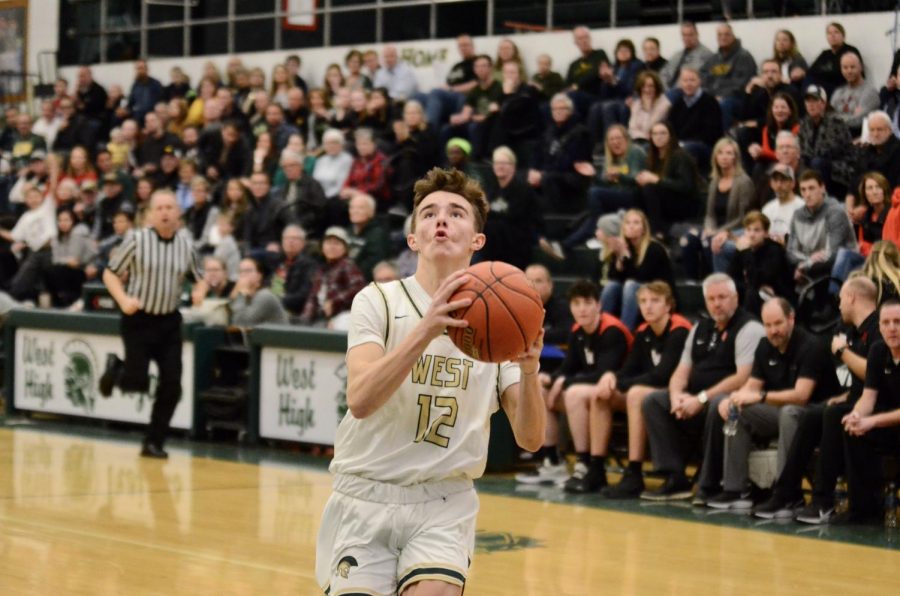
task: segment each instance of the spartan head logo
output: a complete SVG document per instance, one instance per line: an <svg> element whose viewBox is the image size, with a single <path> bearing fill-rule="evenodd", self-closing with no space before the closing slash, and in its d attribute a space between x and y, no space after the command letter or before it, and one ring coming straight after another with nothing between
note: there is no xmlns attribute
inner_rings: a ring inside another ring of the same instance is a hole
<svg viewBox="0 0 900 596"><path fill-rule="evenodd" d="M344 556L339 562L337 566L337 572L342 578L347 579L352 568L358 566L358 562L354 557L350 556Z"/></svg>
<svg viewBox="0 0 900 596"><path fill-rule="evenodd" d="M64 377L64 389L66 397L75 406L83 409L87 412L93 412L96 395L96 361L92 348L83 340L75 339L65 344L62 351L68 358L63 371Z"/></svg>
<svg viewBox="0 0 900 596"><path fill-rule="evenodd" d="M346 363L342 360L341 362L334 371L334 375L341 383L341 387L335 396L338 415L338 421L342 420L348 409L346 398L347 372Z"/></svg>

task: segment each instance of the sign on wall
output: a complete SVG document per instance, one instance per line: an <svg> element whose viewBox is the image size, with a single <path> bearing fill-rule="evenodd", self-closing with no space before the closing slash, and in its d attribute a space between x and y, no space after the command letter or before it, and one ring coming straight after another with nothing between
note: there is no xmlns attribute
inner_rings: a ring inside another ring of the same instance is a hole
<svg viewBox="0 0 900 596"><path fill-rule="evenodd" d="M315 12L317 6L316 0L284 0L284 9L289 14L285 17L283 25L285 29L302 30L315 30L317 27L317 18Z"/></svg>
<svg viewBox="0 0 900 596"><path fill-rule="evenodd" d="M327 445L333 445L337 427L346 410L346 369L344 353L303 350L294 350L264 347L261 352L260 365L260 437L305 442Z"/></svg>
<svg viewBox="0 0 900 596"><path fill-rule="evenodd" d="M30 329L21 327L16 331L13 405L18 409L136 423L148 423L158 376L155 362L150 365L150 391L146 393L122 393L116 388L108 399L99 394L98 381L104 371L108 354L115 354L123 358L124 350L121 339L116 336ZM193 344L185 342L183 346L182 397L173 415L171 427L190 430L193 422Z"/></svg>

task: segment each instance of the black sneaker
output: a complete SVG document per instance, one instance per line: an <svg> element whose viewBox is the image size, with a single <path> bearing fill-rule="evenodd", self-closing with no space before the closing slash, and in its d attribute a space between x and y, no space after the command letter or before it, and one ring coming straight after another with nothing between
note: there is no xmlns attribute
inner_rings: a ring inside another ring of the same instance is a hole
<svg viewBox="0 0 900 596"><path fill-rule="evenodd" d="M713 492L702 488L698 488L691 501L691 505L699 507L705 507L711 499L716 498L721 492Z"/></svg>
<svg viewBox="0 0 900 596"><path fill-rule="evenodd" d="M627 469L623 475L619 483L613 486L607 486L601 492L601 496L611 499L634 499L640 497L645 488L642 473Z"/></svg>
<svg viewBox="0 0 900 596"><path fill-rule="evenodd" d="M124 364L122 360L115 354L108 354L107 358L106 367L102 375L99 380L99 391L104 398L110 397L113 389Z"/></svg>
<svg viewBox="0 0 900 596"><path fill-rule="evenodd" d="M579 494L584 494L598 492L607 485L605 472L597 472L590 470L583 464L579 462L575 466L573 475L567 480L563 486L565 492Z"/></svg>
<svg viewBox="0 0 900 596"><path fill-rule="evenodd" d="M691 498L693 492L691 482L684 476L680 474L670 474L662 485L658 488L652 491L645 491L640 494L641 499L652 501L665 501L682 500Z"/></svg>
<svg viewBox="0 0 900 596"><path fill-rule="evenodd" d="M753 506L753 502L749 493L739 493L735 491L723 491L718 495L707 500L706 505L711 508L723 510L750 510Z"/></svg>
<svg viewBox="0 0 900 596"><path fill-rule="evenodd" d="M161 446L151 442L144 442L142 448L140 455L143 457L158 459L168 459L168 454Z"/></svg>
<svg viewBox="0 0 900 596"><path fill-rule="evenodd" d="M774 493L769 499L754 508L754 515L759 518L764 519L793 519L797 511L805 506L802 497L792 500L784 499L781 495Z"/></svg>
<svg viewBox="0 0 900 596"><path fill-rule="evenodd" d="M816 525L828 524L835 515L835 511L833 505L814 502L798 511L795 517L796 521L807 524Z"/></svg>

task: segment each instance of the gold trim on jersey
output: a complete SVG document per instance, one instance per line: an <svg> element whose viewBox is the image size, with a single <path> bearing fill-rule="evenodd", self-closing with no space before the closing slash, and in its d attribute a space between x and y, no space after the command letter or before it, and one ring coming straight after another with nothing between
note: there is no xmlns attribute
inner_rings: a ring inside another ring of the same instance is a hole
<svg viewBox="0 0 900 596"><path fill-rule="evenodd" d="M422 314L405 285L403 280L399 280L399 284L407 298L411 304L414 310L421 320L423 318Z"/></svg>
<svg viewBox="0 0 900 596"><path fill-rule="evenodd" d="M372 282L372 286L373 284L379 292L381 296L384 303L385 309L385 317L386 325L384 341L385 346L387 346L390 335L390 322L391 318L390 313L387 297L380 285L376 282Z"/></svg>

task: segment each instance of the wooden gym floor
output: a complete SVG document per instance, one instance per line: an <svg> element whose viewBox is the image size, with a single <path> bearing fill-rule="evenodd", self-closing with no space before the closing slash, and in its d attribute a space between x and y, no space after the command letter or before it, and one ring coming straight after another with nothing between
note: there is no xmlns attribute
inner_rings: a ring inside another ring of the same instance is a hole
<svg viewBox="0 0 900 596"><path fill-rule="evenodd" d="M5 595L132 594L320 594L313 580L314 546L321 511L330 492L330 481L322 463L279 450L197 446L174 442L167 463L137 458L138 439L132 434L41 424L0 428L0 593ZM731 514L718 515L678 505L614 504L595 497L571 498L552 488L518 493L509 477L490 477L479 483L481 499L478 545L466 595L563 595L864 594L869 596L900 593L900 550L882 528L844 529L767 524Z"/></svg>

